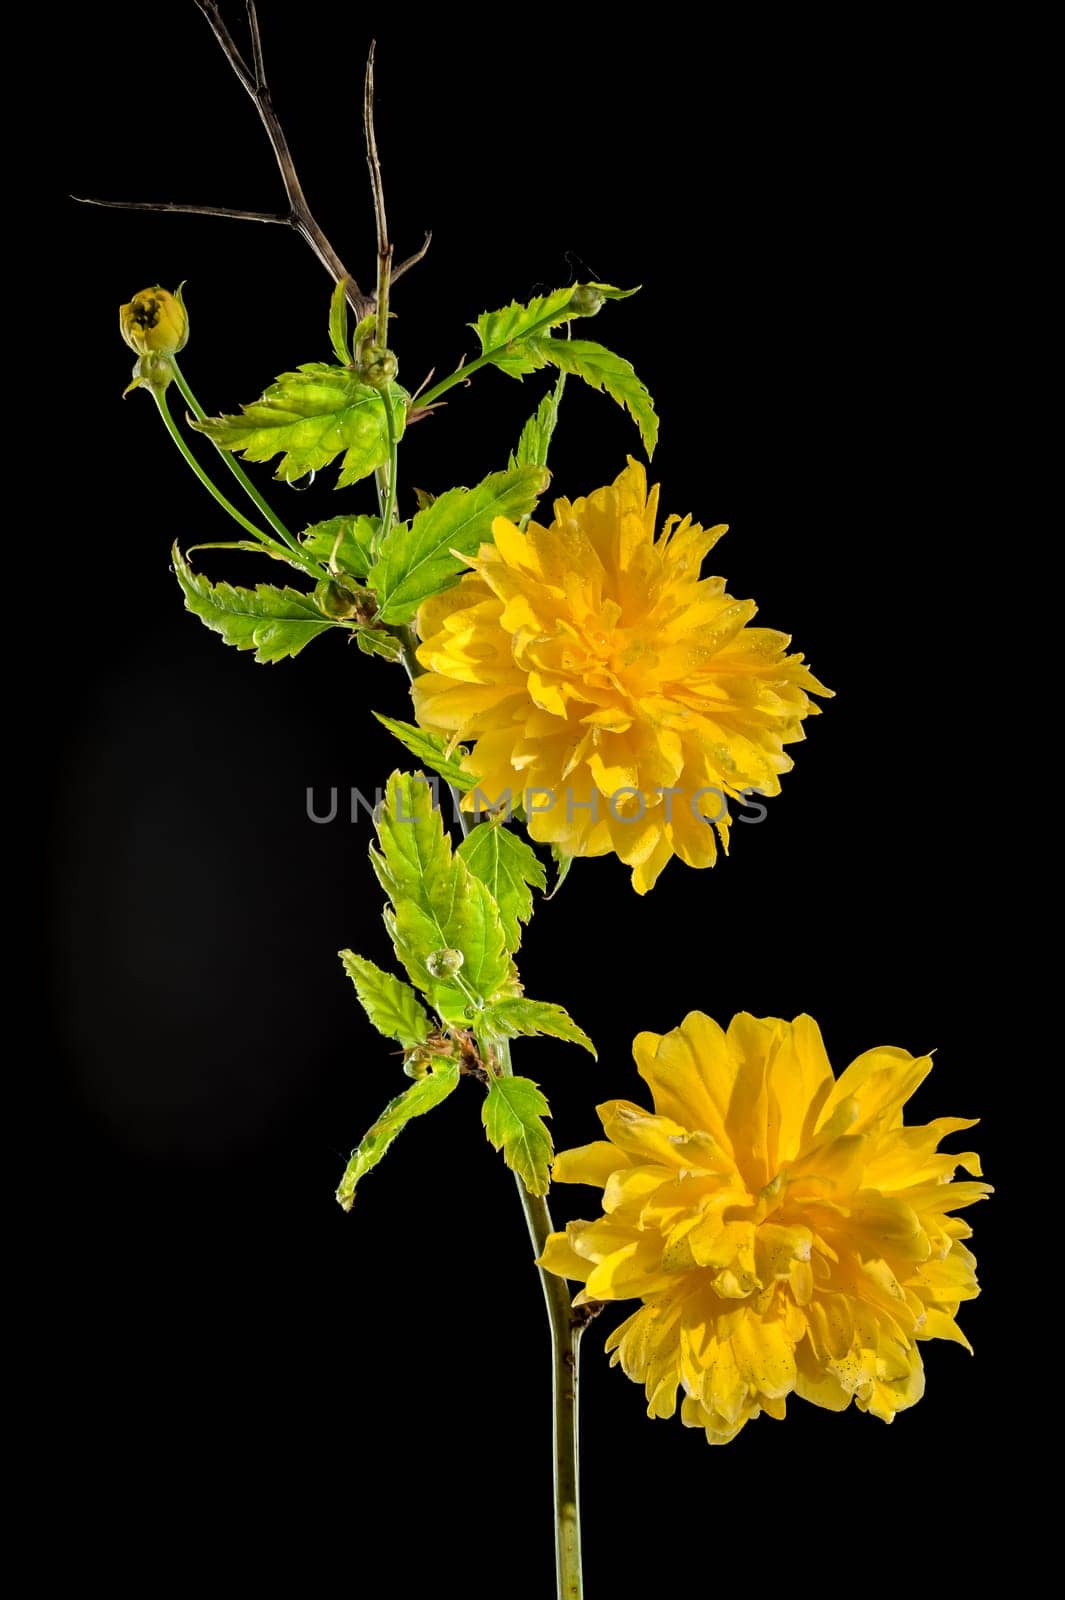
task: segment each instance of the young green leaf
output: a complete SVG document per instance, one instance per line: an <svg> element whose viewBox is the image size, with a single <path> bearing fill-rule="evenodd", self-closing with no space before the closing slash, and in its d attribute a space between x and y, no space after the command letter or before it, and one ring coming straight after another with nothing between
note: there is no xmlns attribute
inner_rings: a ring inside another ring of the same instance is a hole
<svg viewBox="0 0 1065 1600"><path fill-rule="evenodd" d="M503 1076L490 1079L481 1117L489 1140L495 1149L502 1151L506 1164L521 1177L526 1189L533 1195L545 1195L550 1185L550 1164L553 1153L553 1144L549 1130L541 1119L550 1112L547 1100L533 1081L522 1077Z"/></svg>
<svg viewBox="0 0 1065 1600"><path fill-rule="evenodd" d="M509 978L510 964L498 908L486 887L452 851L428 781L416 775L395 773L390 777L377 826L380 851L371 851L371 862L394 908L385 918L397 952L413 982L427 994L435 1009L448 1021L462 1021L471 995L488 1002ZM456 975L440 971L435 958L445 951L457 952L462 958Z"/></svg>
<svg viewBox="0 0 1065 1600"><path fill-rule="evenodd" d="M488 1024L506 1036L546 1034L581 1046L597 1059L596 1049L587 1034L579 1027L562 1007L553 1003L536 1001L522 997L501 1000L492 1006L487 1015Z"/></svg>
<svg viewBox="0 0 1065 1600"><path fill-rule="evenodd" d="M348 309L347 294L348 278L342 278L337 282L330 300L329 321L329 336L333 350L338 362L345 366L351 365L352 357L348 341Z"/></svg>
<svg viewBox="0 0 1065 1600"><path fill-rule="evenodd" d="M222 637L224 641L240 650L256 650L255 660L260 663L274 662L298 654L310 641L329 628L344 625L322 615L309 596L289 588L281 588L260 584L253 590L239 588L226 583L215 584L192 570L175 542L172 552L175 573L185 596L186 608Z"/></svg>
<svg viewBox="0 0 1065 1600"><path fill-rule="evenodd" d="M382 620L393 624L411 620L422 600L442 590L464 568L460 556L473 554L482 542L490 540L493 520L497 515L517 519L532 509L550 479L545 469L531 464L489 476L472 490L455 488L439 496L408 525L397 526L384 542L381 555L366 579L377 595Z"/></svg>
<svg viewBox="0 0 1065 1600"><path fill-rule="evenodd" d="M334 563L337 569L360 580L365 578L373 561L372 544L379 526L379 519L363 515L357 516L348 515L335 517L311 526L300 536L300 541L307 554L323 564Z"/></svg>
<svg viewBox="0 0 1065 1600"><path fill-rule="evenodd" d="M512 455L509 463L511 468L527 465L546 466L549 445L557 422L559 391L557 387L542 398L536 413L524 425L516 451ZM564 374L560 374L560 383L564 381Z"/></svg>
<svg viewBox="0 0 1065 1600"><path fill-rule="evenodd" d="M544 891L547 885L544 866L528 843L516 833L498 823L486 822L476 826L460 844L458 854L472 871L488 888L499 909L510 953L516 951L521 941L521 923L530 921L533 909L532 886Z"/></svg>
<svg viewBox="0 0 1065 1600"><path fill-rule="evenodd" d="M481 346L481 353L502 370L517 378L536 369L538 362L527 362L522 353L522 344L533 331L545 332L554 326L572 319L570 308L575 285L533 300L525 305L515 301L497 311L482 313L471 326L477 333Z"/></svg>
<svg viewBox="0 0 1065 1600"><path fill-rule="evenodd" d="M543 364L534 357L530 358L526 351L526 342L531 334L546 334L550 329L585 313L579 309L582 295L591 290L603 299L624 299L637 290L620 290L607 284L571 285L525 304L515 302L497 311L483 313L472 326L479 336L482 356L508 374L519 378Z"/></svg>
<svg viewBox="0 0 1065 1600"><path fill-rule="evenodd" d="M389 447L384 395L363 383L350 370L322 363L309 363L278 378L258 400L242 408L242 416L227 415L191 424L223 449L243 453L248 461L264 461L281 454L275 477L292 482L327 465L344 452L337 487L345 487L369 475L388 459ZM390 392L397 436L402 435L409 396L394 383Z"/></svg>
<svg viewBox="0 0 1065 1600"><path fill-rule="evenodd" d="M351 1210L357 1184L382 1158L393 1141L410 1120L431 1110L455 1090L461 1077L458 1063L444 1061L391 1101L352 1154L336 1193L337 1201L346 1212Z"/></svg>
<svg viewBox="0 0 1065 1600"><path fill-rule="evenodd" d="M550 900L558 893L569 874L575 857L567 853L558 844L552 844L550 848L556 868L556 876L554 884L546 898Z"/></svg>
<svg viewBox="0 0 1065 1600"><path fill-rule="evenodd" d="M474 786L479 780L462 769L458 760L447 755L447 740L408 723L374 712L375 718L387 729L417 758L442 776L449 785L463 792ZM460 746L458 753L460 760L463 752Z"/></svg>
<svg viewBox="0 0 1065 1600"><path fill-rule="evenodd" d="M557 339L546 337L528 339L522 347L529 361L535 364L553 364L564 372L579 377L593 389L606 391L615 402L627 409L636 423L649 458L653 455L658 433L659 421L649 392L636 374L630 362L594 342L580 339Z"/></svg>
<svg viewBox="0 0 1065 1600"><path fill-rule="evenodd" d="M385 1036L396 1040L408 1049L425 1042L431 1030L430 1019L411 988L394 974L384 971L367 959L356 955L351 950L341 950L339 955L346 971L353 983L359 1000L371 1023Z"/></svg>

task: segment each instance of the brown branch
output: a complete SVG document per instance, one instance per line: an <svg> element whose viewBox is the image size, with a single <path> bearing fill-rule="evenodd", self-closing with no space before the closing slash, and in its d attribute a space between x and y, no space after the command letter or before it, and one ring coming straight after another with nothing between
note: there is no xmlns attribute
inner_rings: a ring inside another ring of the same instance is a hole
<svg viewBox="0 0 1065 1600"><path fill-rule="evenodd" d="M193 214L270 224L290 225L291 220L288 215L226 208L204 205L169 202L141 202L105 199L72 195L72 199L78 203L113 209L128 209L148 212Z"/></svg>
<svg viewBox="0 0 1065 1600"><path fill-rule="evenodd" d="M392 270L391 281L394 285L408 270L422 260L426 254L430 246L432 238L432 232L427 230L422 246Z"/></svg>
<svg viewBox="0 0 1065 1600"><path fill-rule="evenodd" d="M358 320L374 309L374 302L363 294L353 276L344 265L311 211L299 180L288 143L272 102L263 69L261 42L254 0L246 0L252 47L253 66L249 66L225 24L216 0L195 0L205 16L232 70L253 102L271 145L289 204L289 225L308 243L318 259L335 281L347 280L347 297Z"/></svg>
<svg viewBox="0 0 1065 1600"><path fill-rule="evenodd" d="M373 125L373 68L375 43L371 44L367 65L364 99L364 120L377 234L378 258L377 295L366 296L343 263L309 208L286 138L271 99L265 74L261 38L255 0L246 0L252 59L250 66L223 21L217 0L194 0L208 22L234 74L254 104L272 148L289 204L288 213L270 213L234 208L172 202L145 202L71 196L78 203L113 209L125 209L159 213L177 213L287 226L303 238L336 283L346 279L346 295L358 322L371 312L379 312L379 343L387 343L388 289L426 255L433 235L427 231L421 248L392 269L393 248L388 238L381 168Z"/></svg>

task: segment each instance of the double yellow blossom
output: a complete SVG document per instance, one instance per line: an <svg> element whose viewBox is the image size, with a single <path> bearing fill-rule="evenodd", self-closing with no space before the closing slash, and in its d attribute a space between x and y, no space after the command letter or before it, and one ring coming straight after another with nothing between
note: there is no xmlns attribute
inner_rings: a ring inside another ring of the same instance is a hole
<svg viewBox="0 0 1065 1600"><path fill-rule="evenodd" d="M559 498L549 527L531 521L525 533L502 517L459 585L424 603L418 616L423 674L412 685L417 718L425 728L474 744L464 766L480 780L464 801L468 809L523 798L531 837L575 856L615 853L631 868L635 890L645 893L674 854L693 868L710 866L728 842L728 801L779 793L779 776L793 765L783 746L803 738L802 720L817 710L809 694L828 695L798 655L787 655L788 635L749 626L757 607L728 595L723 578L700 578L701 562L725 530L670 516L656 538L658 489L648 492L644 468L632 460L613 485L573 502Z"/></svg>
<svg viewBox="0 0 1065 1600"><path fill-rule="evenodd" d="M901 1109L932 1067L930 1059L885 1046L862 1054L835 1080L817 1025L808 1015L787 1021L738 1014L726 1030L696 1011L668 1035L641 1033L634 1042L634 1059L654 1098L655 1114L622 1100L598 1107L607 1139L558 1155L553 1179L602 1187L604 1216L551 1235L542 1260L545 1268L585 1284L575 1304L640 1297L644 1305L611 1334L608 1345L628 1376L645 1384L650 1416L672 1416L680 1388L684 1424L705 1429L710 1443L728 1443L760 1411L781 1419L790 1393L834 1411L856 1405L887 1422L920 1398L925 1384L919 1342L937 1337L969 1346L955 1319L961 1302L978 1294L974 1258L964 1244L972 1229L952 1214L992 1192L984 1182L951 1181L958 1166L979 1177L977 1155L938 1153L941 1138L975 1124L953 1117L907 1128Z"/></svg>

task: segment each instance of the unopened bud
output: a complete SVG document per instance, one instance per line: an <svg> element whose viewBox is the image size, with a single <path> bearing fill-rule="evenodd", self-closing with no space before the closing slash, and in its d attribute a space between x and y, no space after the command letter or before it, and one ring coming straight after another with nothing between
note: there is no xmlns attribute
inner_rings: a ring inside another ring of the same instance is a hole
<svg viewBox="0 0 1065 1600"><path fill-rule="evenodd" d="M398 370L398 362L393 352L382 346L373 343L362 347L359 358L359 375L368 386L383 390L395 377Z"/></svg>
<svg viewBox="0 0 1065 1600"><path fill-rule="evenodd" d="M593 316L601 309L605 301L605 297L598 289L591 285L579 285L574 289L568 308L572 314L579 316Z"/></svg>
<svg viewBox="0 0 1065 1600"><path fill-rule="evenodd" d="M135 294L130 302L120 307L120 330L125 343L142 356L157 354L166 355L175 354L184 348L188 338L189 322L180 287L173 294L157 285ZM142 374L142 381L149 381Z"/></svg>
<svg viewBox="0 0 1065 1600"><path fill-rule="evenodd" d="M335 579L323 579L317 585L314 592L315 603L326 616L341 620L357 618L365 621L373 612L372 598L365 590L349 588Z"/></svg>

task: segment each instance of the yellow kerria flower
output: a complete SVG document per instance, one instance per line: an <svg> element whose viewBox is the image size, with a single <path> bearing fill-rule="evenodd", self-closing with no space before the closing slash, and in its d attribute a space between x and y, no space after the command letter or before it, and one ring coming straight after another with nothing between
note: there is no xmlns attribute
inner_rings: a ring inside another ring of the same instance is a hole
<svg viewBox="0 0 1065 1600"><path fill-rule="evenodd" d="M938 1337L970 1346L954 1319L960 1303L978 1294L974 1258L962 1242L972 1229L950 1214L993 1192L985 1182L951 1182L957 1167L980 1176L977 1155L936 1153L943 1136L974 1125L972 1120L947 1118L905 1128L901 1108L930 1070L931 1059L886 1046L862 1054L835 1081L816 1022L804 1015L791 1022L739 1014L726 1031L697 1011L666 1036L642 1032L633 1043L637 1067L654 1094L655 1115L622 1100L598 1107L608 1139L559 1154L553 1179L602 1186L604 1215L549 1236L542 1265L586 1285L575 1304L639 1297L645 1304L610 1336L607 1345L630 1378L645 1383L650 1416L672 1416L681 1386L683 1423L705 1429L710 1443L727 1443L760 1410L782 1419L789 1393L835 1411L856 1404L887 1422L922 1397L924 1377L918 1342Z"/></svg>
<svg viewBox="0 0 1065 1600"><path fill-rule="evenodd" d="M726 527L705 530L687 518L670 517L656 539L657 487L648 495L645 470L632 459L613 485L574 502L558 499L550 528L531 521L524 534L506 518L495 519L493 544L483 546L458 586L422 604L418 661L429 670L412 685L416 715L424 727L474 744L464 766L481 781L463 802L468 809L524 798L530 836L575 856L615 853L632 868L632 884L641 894L651 887L672 855L698 868L716 861L715 829L728 849L728 798L779 793L779 776L793 765L782 746L803 738L802 720L817 710L806 692L828 695L797 655L787 655L788 635L748 625L757 606L728 596L723 578L700 579L700 563Z"/></svg>

